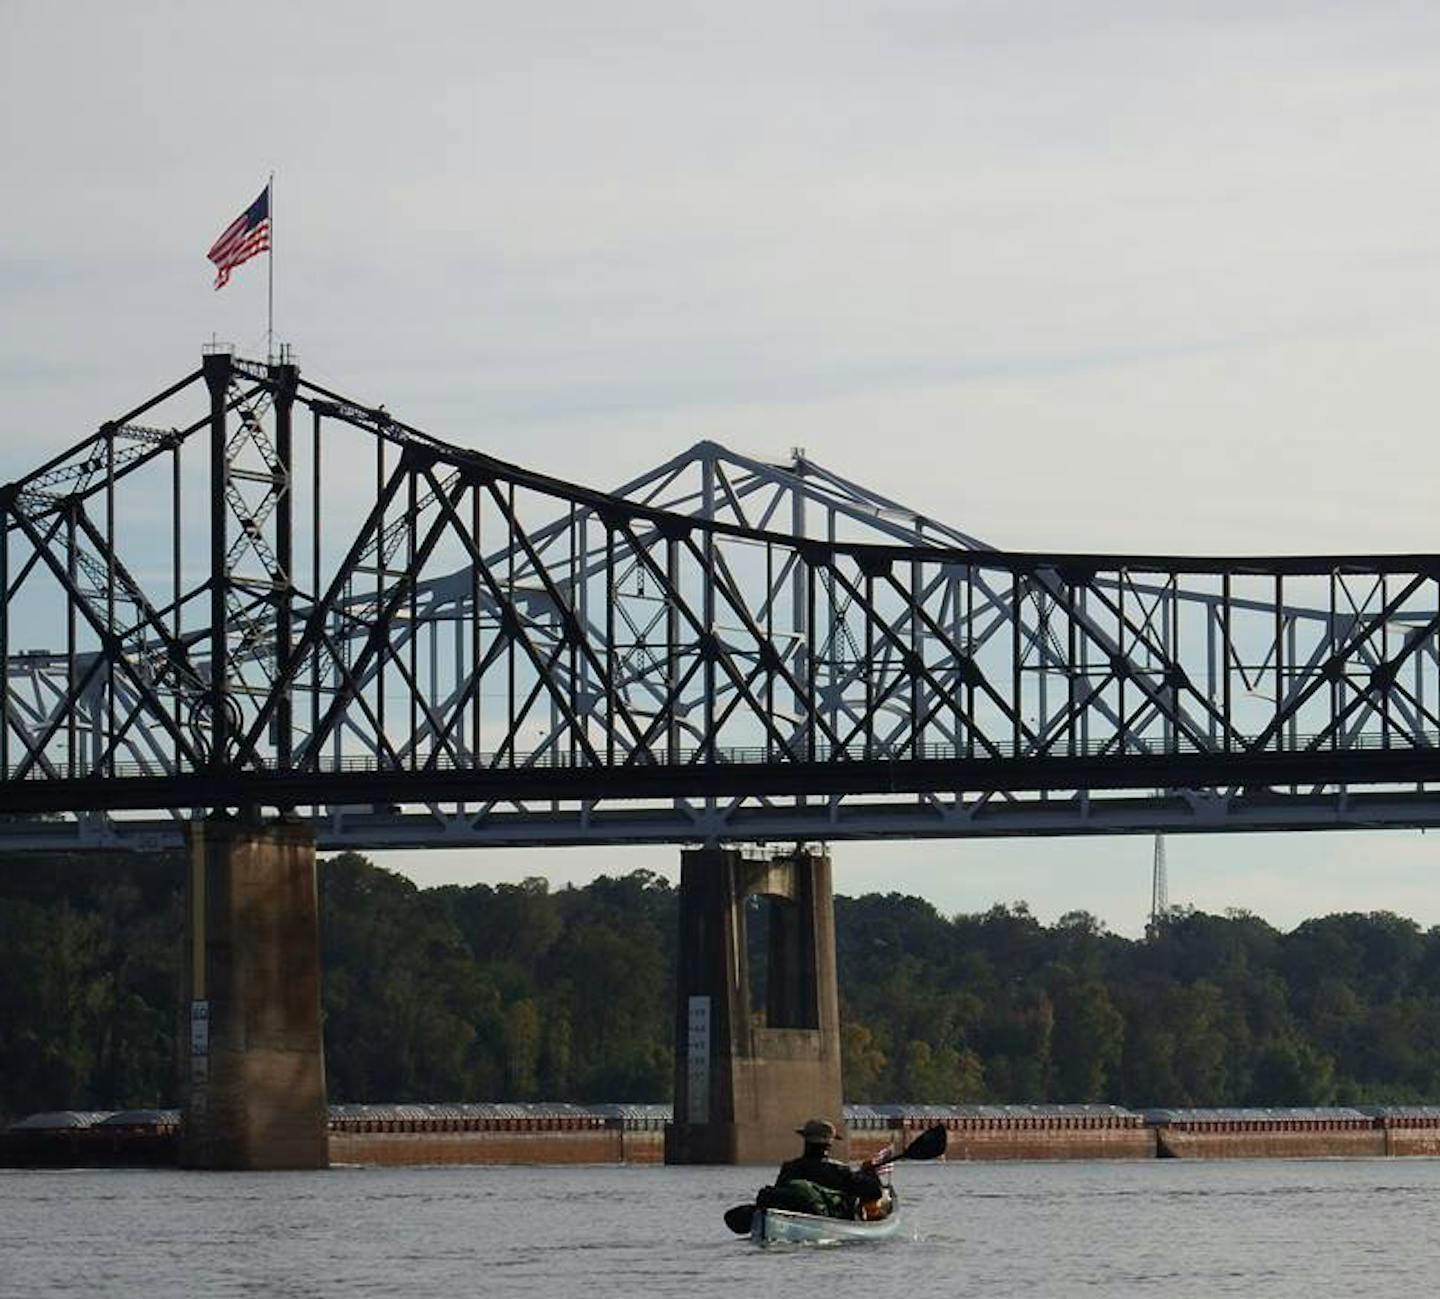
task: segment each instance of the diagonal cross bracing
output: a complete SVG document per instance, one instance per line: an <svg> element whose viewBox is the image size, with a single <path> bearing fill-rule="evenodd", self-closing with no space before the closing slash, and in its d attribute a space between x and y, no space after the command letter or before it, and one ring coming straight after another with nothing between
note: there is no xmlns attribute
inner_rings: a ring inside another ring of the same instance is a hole
<svg viewBox="0 0 1440 1299"><path fill-rule="evenodd" d="M925 518L804 458L777 465L706 442L607 495L438 441L374 407L305 383L296 369L220 355L0 493L0 719L0 837L33 833L14 817L56 812L79 835L120 836L151 812L223 807L284 808L376 843L551 842L815 835L1038 833L1424 821L1440 742L1440 559L1433 555L1215 559L1003 552ZM1257 791L1297 811L1266 820Z"/></svg>

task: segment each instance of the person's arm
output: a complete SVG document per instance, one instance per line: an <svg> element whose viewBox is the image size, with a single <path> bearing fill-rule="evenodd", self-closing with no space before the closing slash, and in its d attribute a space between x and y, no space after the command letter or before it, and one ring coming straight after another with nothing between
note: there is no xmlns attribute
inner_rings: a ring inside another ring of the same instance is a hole
<svg viewBox="0 0 1440 1299"><path fill-rule="evenodd" d="M863 1202L879 1199L883 1193L883 1187L878 1175L867 1160L852 1172L852 1193Z"/></svg>

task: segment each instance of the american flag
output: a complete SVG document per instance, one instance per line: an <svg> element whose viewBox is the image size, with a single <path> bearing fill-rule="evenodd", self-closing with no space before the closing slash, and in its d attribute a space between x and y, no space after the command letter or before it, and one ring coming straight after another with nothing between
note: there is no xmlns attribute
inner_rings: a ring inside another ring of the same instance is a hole
<svg viewBox="0 0 1440 1299"><path fill-rule="evenodd" d="M224 230L206 255L218 267L214 287L218 290L228 282L232 270L251 258L270 248L271 229L270 214L270 190L268 184L256 200Z"/></svg>

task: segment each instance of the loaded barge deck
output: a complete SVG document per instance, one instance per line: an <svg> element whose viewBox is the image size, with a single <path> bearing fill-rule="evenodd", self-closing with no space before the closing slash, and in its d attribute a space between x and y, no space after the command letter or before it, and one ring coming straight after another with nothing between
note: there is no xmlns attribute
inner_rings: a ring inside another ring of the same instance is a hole
<svg viewBox="0 0 1440 1299"><path fill-rule="evenodd" d="M1138 1111L1099 1105L991 1106L846 1106L850 1159L864 1158L891 1144L902 1146L924 1128L942 1123L949 1133L948 1161L1197 1158L1269 1158L1440 1156L1440 1107L1341 1107L1306 1109L1157 1109ZM329 1147L331 1163L412 1166L436 1164L657 1164L663 1161L668 1105L464 1104L338 1105L330 1108ZM117 1112L69 1111L32 1115L0 1131L0 1167L172 1166L177 1162L180 1116L174 1109Z"/></svg>

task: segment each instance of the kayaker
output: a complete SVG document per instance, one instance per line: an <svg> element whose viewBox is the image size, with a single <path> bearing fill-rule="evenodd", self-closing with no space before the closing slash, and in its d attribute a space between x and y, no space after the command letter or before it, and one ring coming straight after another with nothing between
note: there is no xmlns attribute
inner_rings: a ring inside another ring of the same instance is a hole
<svg viewBox="0 0 1440 1299"><path fill-rule="evenodd" d="M851 1214L855 1206L877 1201L882 1197L884 1189L872 1165L867 1161L855 1168L829 1157L830 1148L836 1138L837 1132L834 1123L820 1118L812 1118L796 1131L804 1140L803 1154L782 1164L775 1182L777 1188L791 1182L803 1181L838 1192L849 1201Z"/></svg>

